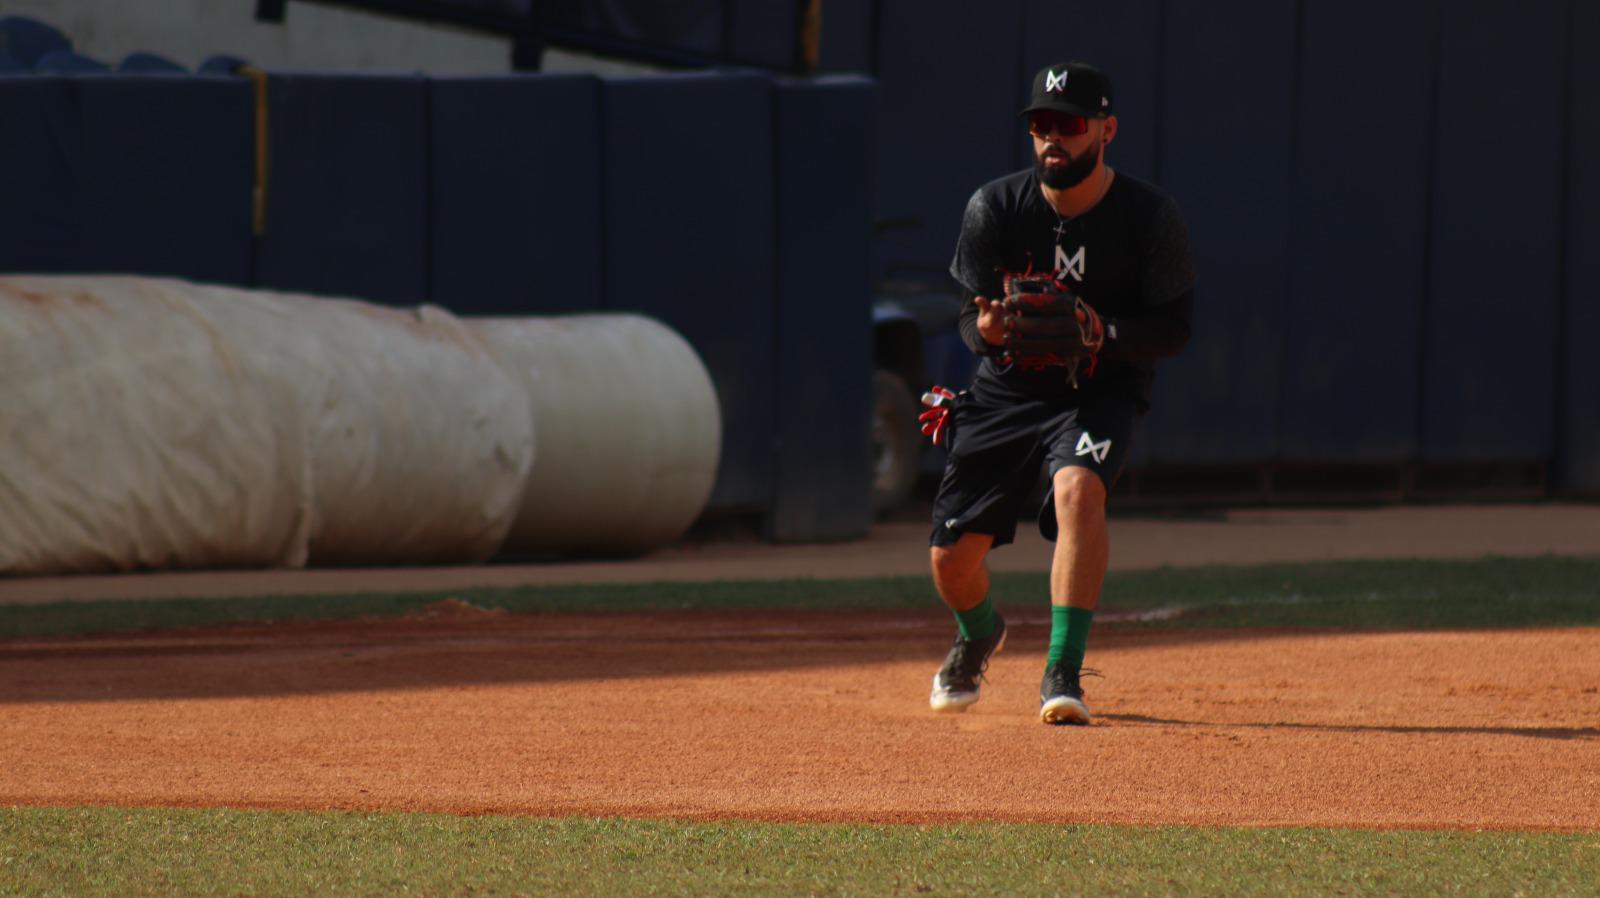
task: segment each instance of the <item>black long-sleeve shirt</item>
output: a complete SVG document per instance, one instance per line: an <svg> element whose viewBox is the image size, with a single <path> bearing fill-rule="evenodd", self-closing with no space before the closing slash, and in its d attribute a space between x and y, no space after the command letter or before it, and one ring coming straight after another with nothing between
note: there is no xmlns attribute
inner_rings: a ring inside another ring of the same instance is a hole
<svg viewBox="0 0 1600 898"><path fill-rule="evenodd" d="M1071 398L1110 393L1125 395L1148 408L1155 360L1178 354L1189 338L1194 296L1194 275L1187 232L1175 200L1154 186L1118 172L1104 197L1089 211L1072 219L1059 216L1043 196L1031 168L986 184L969 200L951 272L964 289L966 300L960 318L960 332L968 346L985 357L976 379L1023 395ZM1076 390L1059 368L1035 372L999 364L996 350L978 334L976 296L1000 299L1005 273L1053 271L1099 313L1115 336L1106 340L1094 377L1081 377Z"/></svg>

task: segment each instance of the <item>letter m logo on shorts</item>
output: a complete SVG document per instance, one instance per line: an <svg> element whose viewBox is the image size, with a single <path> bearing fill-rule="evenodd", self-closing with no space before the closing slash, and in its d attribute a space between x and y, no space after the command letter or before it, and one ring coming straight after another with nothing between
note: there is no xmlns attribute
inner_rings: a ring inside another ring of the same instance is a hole
<svg viewBox="0 0 1600 898"><path fill-rule="evenodd" d="M1105 459L1109 452L1112 443L1109 439L1101 442L1095 442L1089 433L1086 431L1081 434L1075 450L1077 456L1091 456L1096 463L1104 463Z"/></svg>

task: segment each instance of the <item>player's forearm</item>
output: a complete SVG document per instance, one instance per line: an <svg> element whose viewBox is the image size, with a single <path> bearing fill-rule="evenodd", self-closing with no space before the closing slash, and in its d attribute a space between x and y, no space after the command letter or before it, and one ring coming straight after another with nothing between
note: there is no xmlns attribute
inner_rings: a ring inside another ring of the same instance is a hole
<svg viewBox="0 0 1600 898"><path fill-rule="evenodd" d="M1177 299L1135 316L1105 318L1108 328L1108 337L1101 352L1103 358L1130 361L1151 361L1178 355L1190 338L1193 291L1188 291ZM1116 337L1109 338L1110 326L1115 326Z"/></svg>

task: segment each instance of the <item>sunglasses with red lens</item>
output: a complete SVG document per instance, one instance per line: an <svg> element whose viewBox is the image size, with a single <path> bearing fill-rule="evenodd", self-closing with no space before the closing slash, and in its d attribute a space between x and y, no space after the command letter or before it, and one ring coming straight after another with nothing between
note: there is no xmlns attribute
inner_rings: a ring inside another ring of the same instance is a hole
<svg viewBox="0 0 1600 898"><path fill-rule="evenodd" d="M1047 138L1054 132L1068 137L1082 135L1088 131L1087 119L1081 116L1049 111L1035 111L1028 113L1028 128L1031 135L1041 138Z"/></svg>

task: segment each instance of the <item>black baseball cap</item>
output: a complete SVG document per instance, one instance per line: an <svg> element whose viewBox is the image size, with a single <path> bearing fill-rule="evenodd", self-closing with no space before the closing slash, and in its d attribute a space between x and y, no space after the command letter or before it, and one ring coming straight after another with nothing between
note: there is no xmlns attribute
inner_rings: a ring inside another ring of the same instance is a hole
<svg viewBox="0 0 1600 898"><path fill-rule="evenodd" d="M1079 62L1065 62L1048 66L1040 70L1033 79L1031 102L1020 114L1045 110L1092 118L1113 115L1113 98L1110 80L1103 72L1090 64Z"/></svg>

